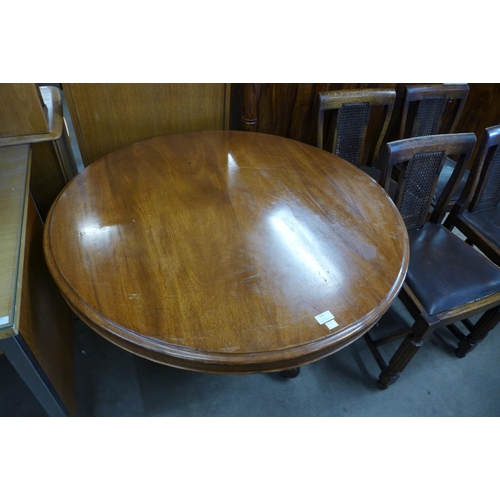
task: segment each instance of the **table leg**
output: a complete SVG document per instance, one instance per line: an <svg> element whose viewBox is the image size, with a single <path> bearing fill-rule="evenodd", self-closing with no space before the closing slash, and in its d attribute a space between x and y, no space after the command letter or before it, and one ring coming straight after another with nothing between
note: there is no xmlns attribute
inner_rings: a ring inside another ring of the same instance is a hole
<svg viewBox="0 0 500 500"><path fill-rule="evenodd" d="M299 375L300 371L300 367L296 367L298 368L294 368L286 370L279 372L282 377L287 378L295 378Z"/></svg>
<svg viewBox="0 0 500 500"><path fill-rule="evenodd" d="M22 338L20 334L16 336L7 338L0 341L0 346L9 361L43 407L49 416L69 416L69 413L53 388L52 385L34 357L26 342Z"/></svg>

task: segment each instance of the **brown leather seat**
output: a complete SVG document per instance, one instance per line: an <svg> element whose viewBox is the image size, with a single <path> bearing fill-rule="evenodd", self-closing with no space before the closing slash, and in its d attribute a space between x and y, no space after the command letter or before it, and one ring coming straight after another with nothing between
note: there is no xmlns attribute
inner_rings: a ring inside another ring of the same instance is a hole
<svg viewBox="0 0 500 500"><path fill-rule="evenodd" d="M410 260L406 282L430 316L447 311L496 293L500 290L500 268L474 250L462 240L440 224L428 223L421 229L412 230L408 232L410 243ZM464 263L467 263L467 270L464 272Z"/></svg>

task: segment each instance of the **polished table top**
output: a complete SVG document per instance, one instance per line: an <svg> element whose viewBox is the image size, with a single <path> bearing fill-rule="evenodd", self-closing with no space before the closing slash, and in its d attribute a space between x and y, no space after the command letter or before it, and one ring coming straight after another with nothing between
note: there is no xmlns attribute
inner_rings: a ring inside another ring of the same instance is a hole
<svg viewBox="0 0 500 500"><path fill-rule="evenodd" d="M110 341L141 356L176 367L208 372L243 373L284 370L317 360L348 345L372 327L392 303L403 283L409 260L408 238L403 220L383 189L362 171L326 151L282 137L238 131L214 131L177 134L150 139L111 153L88 167L68 184L52 207L45 226L44 251L52 275L70 306L87 324Z"/></svg>

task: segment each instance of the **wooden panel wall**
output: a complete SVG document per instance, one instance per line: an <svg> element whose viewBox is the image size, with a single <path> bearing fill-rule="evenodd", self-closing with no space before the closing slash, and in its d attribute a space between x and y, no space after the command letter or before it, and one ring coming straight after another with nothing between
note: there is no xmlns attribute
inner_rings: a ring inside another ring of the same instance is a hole
<svg viewBox="0 0 500 500"><path fill-rule="evenodd" d="M406 83L374 83L352 84L298 83L286 84L262 83L259 87L258 119L256 129L259 132L280 135L316 146L316 124L318 109L317 94L322 91L369 88L395 88L397 95L393 115L386 136L386 141L396 140L401 116ZM461 118L455 132L475 132L479 141L485 128L494 125L500 124L500 84L492 84L470 83L470 93ZM244 112L244 84L232 84L231 128L242 129L242 116ZM327 136L329 123L325 114L325 128ZM329 146L327 141L325 149Z"/></svg>
<svg viewBox="0 0 500 500"><path fill-rule="evenodd" d="M366 84L296 83L287 84L261 83L260 88L257 131L287 137L314 145L316 138L316 123L318 108L318 93L323 91L371 88L394 88L401 84L390 84L370 83ZM244 84L232 84L231 117L231 127L235 126L238 120L237 114L239 115L240 129L241 125L242 106L235 99L243 100L243 90Z"/></svg>
<svg viewBox="0 0 500 500"><path fill-rule="evenodd" d="M85 165L122 146L158 135L193 130L229 128L235 130L243 130L242 119L244 112L244 84L63 84ZM318 92L332 90L372 88L395 88L397 95L393 116L386 135L386 141L396 140L401 114L402 103L406 83L261 83L259 88L257 131L287 137L314 145L316 141L317 97ZM472 84L468 100L456 132L475 132L479 140L485 127L500 123L500 106L494 106L500 100L500 84ZM328 136L331 119L326 115L325 130Z"/></svg>
<svg viewBox="0 0 500 500"><path fill-rule="evenodd" d="M384 83L300 83L284 84L262 83L259 87L258 119L256 129L259 132L283 136L309 144L316 145L316 124L318 113L318 93L323 91L374 88L395 88L397 92L397 102L387 135L397 129L397 121L394 117L398 112L404 93L404 84ZM241 116L243 112L243 107L236 99L244 99L244 84L233 84L232 88L231 115L231 127L241 128ZM374 111L368 135L368 141L372 142L369 137L375 136L382 124L383 114L382 109ZM333 135L332 124L333 112L325 112L325 132L327 139L325 143L325 149L331 149ZM370 163L374 152L369 150L364 163ZM240 114L239 127L237 123L236 114Z"/></svg>
<svg viewBox="0 0 500 500"><path fill-rule="evenodd" d="M500 125L500 83L473 83L468 86L470 86L470 90L466 104L461 118L457 126L457 132L474 132L480 142L485 128L496 125Z"/></svg>
<svg viewBox="0 0 500 500"><path fill-rule="evenodd" d="M229 107L230 85L221 83L209 84L80 84L72 83L63 85L84 165L86 166L105 155L124 146L156 136L186 131L228 129L229 125Z"/></svg>

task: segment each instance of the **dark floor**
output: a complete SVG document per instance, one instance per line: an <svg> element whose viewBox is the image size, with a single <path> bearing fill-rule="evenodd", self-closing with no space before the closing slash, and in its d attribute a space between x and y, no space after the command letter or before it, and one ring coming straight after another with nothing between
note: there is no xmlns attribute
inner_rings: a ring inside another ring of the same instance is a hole
<svg viewBox="0 0 500 500"><path fill-rule="evenodd" d="M461 360L454 355L455 337L444 328L430 337L396 383L383 392L376 387L378 367L362 339L334 355L302 368L301 374L296 379L285 379L276 374L236 375L215 375L184 371L157 364L128 353L98 336L79 320L74 320L77 405L77 416L373 416L500 416L500 326L493 330L483 343ZM4 356L0 356L0 416L44 416L44 412ZM409 316L397 300L375 331L382 332L392 331L394 326L410 322ZM387 345L385 349L389 355L395 346Z"/></svg>

